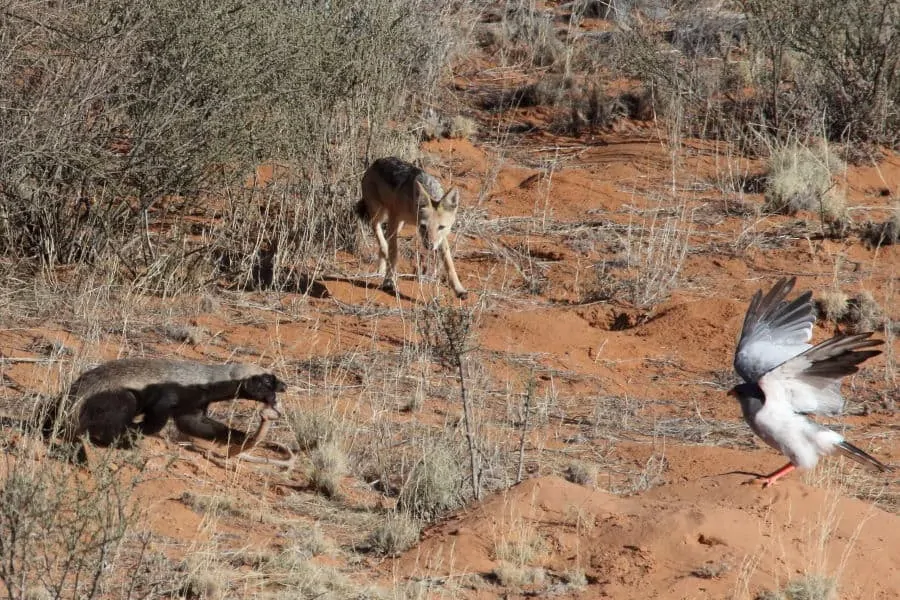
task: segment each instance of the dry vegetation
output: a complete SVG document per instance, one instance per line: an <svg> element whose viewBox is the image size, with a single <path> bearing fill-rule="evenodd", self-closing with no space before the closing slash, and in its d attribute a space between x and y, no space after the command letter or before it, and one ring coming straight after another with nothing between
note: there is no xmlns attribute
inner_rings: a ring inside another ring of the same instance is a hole
<svg viewBox="0 0 900 600"><path fill-rule="evenodd" d="M719 3L610 0L565 2L396 0L305 2L32 2L13 0L0 7L0 267L6 285L0 298L3 412L31 418L90 362L121 356L155 355L262 363L291 384L274 435L302 457L294 470L214 464L167 436L142 440L135 450L102 452L89 470L58 460L28 427L4 421L0 436L0 583L9 598L411 598L561 594L594 598L616 582L656 568L643 546L606 556L589 547L607 509L539 517L502 514L503 529L477 531L491 563L459 575L454 540L436 568L405 559L456 511L468 512L530 477L561 475L595 498L632 496L671 483L710 476L737 454L759 469L775 455L758 448L727 398L732 332L751 292L784 270L816 289L821 329L849 332L877 330L889 341L884 357L848 384L854 440L897 463L897 246L900 235L896 155L900 141L900 10L895 0L844 3L790 0ZM464 304L451 300L441 281L401 279L401 296L388 298L360 274L374 245L350 215L366 163L388 154L416 161L465 190L454 242L460 275L480 294ZM757 555L716 557L695 563L674 578L718 585L722 597L797 600L839 597L842 573L813 570L761 586ZM900 515L900 479L852 471L833 476L841 492ZM226 407L235 422L246 423L252 408Z"/></svg>

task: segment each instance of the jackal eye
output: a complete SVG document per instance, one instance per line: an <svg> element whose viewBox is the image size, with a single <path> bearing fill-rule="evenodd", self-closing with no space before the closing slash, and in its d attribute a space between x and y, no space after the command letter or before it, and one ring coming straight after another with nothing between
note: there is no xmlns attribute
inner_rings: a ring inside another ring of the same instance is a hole
<svg viewBox="0 0 900 600"><path fill-rule="evenodd" d="M439 225L438 228L438 230L443 230L447 227L444 225Z"/></svg>

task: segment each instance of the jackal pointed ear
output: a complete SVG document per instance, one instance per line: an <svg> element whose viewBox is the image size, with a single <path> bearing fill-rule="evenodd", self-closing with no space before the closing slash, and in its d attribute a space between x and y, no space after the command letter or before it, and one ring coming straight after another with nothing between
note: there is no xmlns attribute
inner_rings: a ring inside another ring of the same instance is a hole
<svg viewBox="0 0 900 600"><path fill-rule="evenodd" d="M457 188L453 188L449 191L448 191L440 201L442 208L449 211L455 211L459 204L459 191Z"/></svg>
<svg viewBox="0 0 900 600"><path fill-rule="evenodd" d="M435 200L431 196L424 186L422 185L420 181L416 180L415 184L417 188L419 196L426 199L431 203L434 204Z"/></svg>

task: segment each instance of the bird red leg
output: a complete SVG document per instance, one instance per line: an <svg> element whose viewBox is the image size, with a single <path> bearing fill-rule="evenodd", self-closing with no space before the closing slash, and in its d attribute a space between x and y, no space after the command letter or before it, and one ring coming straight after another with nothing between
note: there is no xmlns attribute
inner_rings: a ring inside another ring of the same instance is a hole
<svg viewBox="0 0 900 600"><path fill-rule="evenodd" d="M794 470L797 467L792 463L788 463L771 474L765 476L754 478L746 483L762 483L763 487L765 488L776 483L776 481Z"/></svg>

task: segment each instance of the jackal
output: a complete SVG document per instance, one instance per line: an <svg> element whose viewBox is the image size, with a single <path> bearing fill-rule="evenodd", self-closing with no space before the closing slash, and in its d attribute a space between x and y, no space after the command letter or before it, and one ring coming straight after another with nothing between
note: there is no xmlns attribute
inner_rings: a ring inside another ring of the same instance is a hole
<svg viewBox="0 0 900 600"><path fill-rule="evenodd" d="M397 236L405 222L415 222L422 242L426 249L433 251L440 249L449 280L457 297L464 299L468 293L460 282L455 269L447 237L456 219L459 202L459 192L455 187L445 194L439 181L421 169L396 157L388 157L375 160L362 177L362 199L356 204L356 212L361 220L368 221L373 229L379 245L379 262L378 273L385 277L381 288L392 292L396 286ZM387 222L387 236L381 227Z"/></svg>

